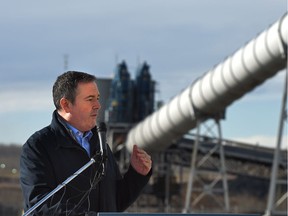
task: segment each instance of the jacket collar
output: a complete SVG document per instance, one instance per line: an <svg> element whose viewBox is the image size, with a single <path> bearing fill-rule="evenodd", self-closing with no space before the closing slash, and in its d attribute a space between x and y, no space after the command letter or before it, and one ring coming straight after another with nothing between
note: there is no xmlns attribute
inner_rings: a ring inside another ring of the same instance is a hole
<svg viewBox="0 0 288 216"><path fill-rule="evenodd" d="M69 132L69 131L65 126L64 121L65 121L58 113L56 109L53 113L52 118L51 125L50 123L51 128L55 134L56 138L56 140L57 148L62 147L75 147L76 143L77 144Z"/></svg>
<svg viewBox="0 0 288 216"><path fill-rule="evenodd" d="M71 133L68 127L66 126L65 121L58 113L56 109L52 114L51 128L54 132L56 136L56 138L57 148L61 147L70 148L79 148L80 146ZM97 148L98 150L99 143L99 139L97 135L97 129L95 126L94 128L90 130L92 131L93 135L90 140L90 147L91 155L95 154L96 150Z"/></svg>

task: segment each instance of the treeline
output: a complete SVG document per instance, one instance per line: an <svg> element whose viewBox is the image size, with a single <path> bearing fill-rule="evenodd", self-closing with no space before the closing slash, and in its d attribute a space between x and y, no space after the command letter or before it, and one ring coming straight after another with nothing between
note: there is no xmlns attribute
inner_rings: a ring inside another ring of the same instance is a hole
<svg viewBox="0 0 288 216"><path fill-rule="evenodd" d="M13 155L15 156L20 154L21 148L23 146L15 144L11 144L7 145L7 144L0 143L0 157L7 155Z"/></svg>

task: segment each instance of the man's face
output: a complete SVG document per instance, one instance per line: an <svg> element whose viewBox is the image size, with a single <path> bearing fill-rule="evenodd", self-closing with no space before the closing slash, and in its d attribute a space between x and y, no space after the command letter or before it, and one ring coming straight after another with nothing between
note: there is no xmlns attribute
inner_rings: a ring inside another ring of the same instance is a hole
<svg viewBox="0 0 288 216"><path fill-rule="evenodd" d="M91 82L87 83L79 83L77 88L75 101L73 105L70 102L70 116L69 123L76 128L82 132L88 131L95 127L98 111L101 107L99 100L100 96L98 88L95 82Z"/></svg>

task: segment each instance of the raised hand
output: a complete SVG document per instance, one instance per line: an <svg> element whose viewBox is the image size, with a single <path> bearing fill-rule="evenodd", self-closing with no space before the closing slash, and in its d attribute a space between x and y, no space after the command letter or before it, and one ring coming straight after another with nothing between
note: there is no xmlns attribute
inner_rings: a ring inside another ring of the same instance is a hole
<svg viewBox="0 0 288 216"><path fill-rule="evenodd" d="M149 155L143 150L137 147L137 145L135 145L134 144L133 149L131 156L131 164L134 169L140 174L143 175L147 175L149 172L151 168L152 164L151 156Z"/></svg>

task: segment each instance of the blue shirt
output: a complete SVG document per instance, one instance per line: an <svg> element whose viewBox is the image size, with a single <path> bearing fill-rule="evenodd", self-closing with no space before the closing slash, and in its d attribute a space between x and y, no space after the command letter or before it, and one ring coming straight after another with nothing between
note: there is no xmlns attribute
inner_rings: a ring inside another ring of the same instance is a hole
<svg viewBox="0 0 288 216"><path fill-rule="evenodd" d="M81 132L77 129L71 125L69 123L65 122L67 126L70 130L70 131L79 144L84 148L89 156L90 156L90 146L89 141L91 138L93 134L92 131L90 131L83 133Z"/></svg>

